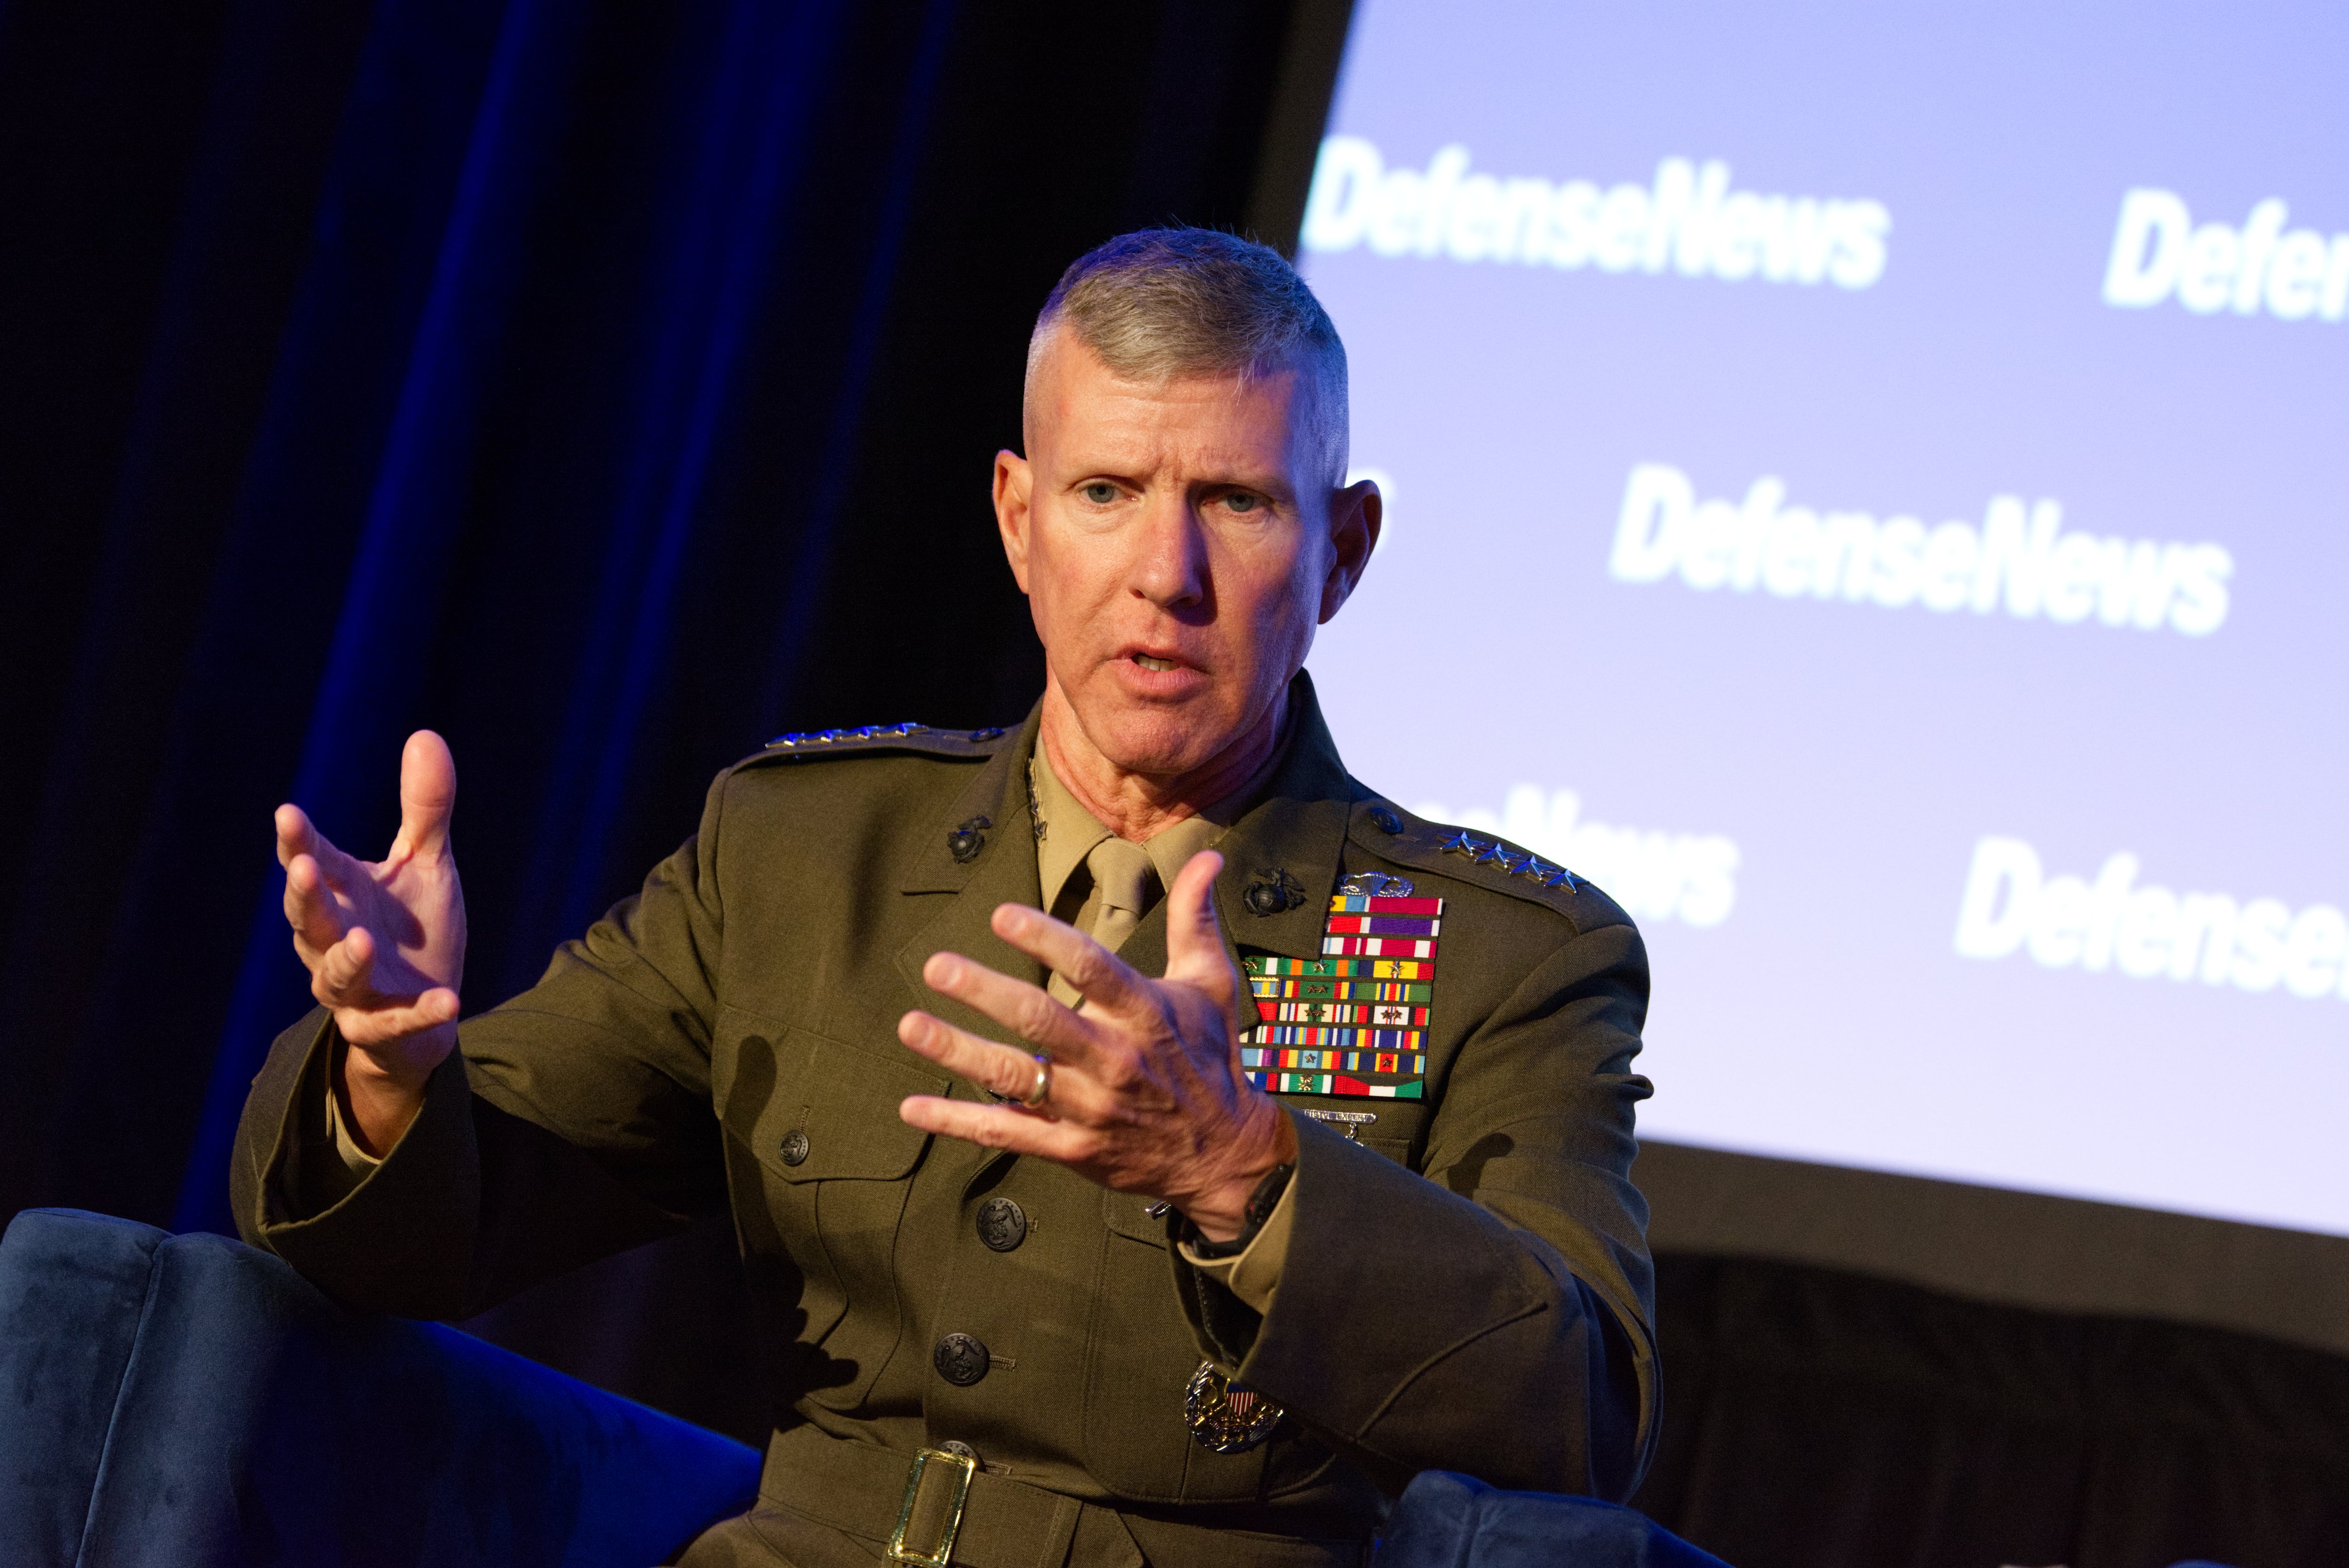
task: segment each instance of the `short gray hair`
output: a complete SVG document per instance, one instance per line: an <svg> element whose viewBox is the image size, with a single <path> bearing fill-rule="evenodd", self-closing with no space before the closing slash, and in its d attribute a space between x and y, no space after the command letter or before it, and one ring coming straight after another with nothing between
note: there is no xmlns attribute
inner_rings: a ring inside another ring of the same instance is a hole
<svg viewBox="0 0 2349 1568"><path fill-rule="evenodd" d="M1213 229L1180 227L1136 231L1115 237L1081 257L1065 271L1040 313L1028 351L1026 389L1031 394L1044 347L1061 325L1121 377L1150 383L1203 375L1255 376L1294 366L1312 386L1325 465L1332 489L1344 483L1348 454L1349 398L1346 355L1336 329L1321 304L1288 261L1268 246Z"/></svg>

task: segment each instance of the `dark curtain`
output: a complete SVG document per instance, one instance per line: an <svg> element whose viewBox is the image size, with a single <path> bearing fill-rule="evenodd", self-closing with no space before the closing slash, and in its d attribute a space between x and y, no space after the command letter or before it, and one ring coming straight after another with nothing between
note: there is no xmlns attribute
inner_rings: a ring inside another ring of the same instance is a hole
<svg viewBox="0 0 2349 1568"><path fill-rule="evenodd" d="M268 814L293 798L347 848L378 854L394 826L400 740L424 724L448 735L460 768L457 838L472 919L466 1002L481 1007L531 983L549 954L692 830L709 777L781 728L895 721L1012 722L1041 686L1041 660L999 551L986 495L993 450L1015 444L1027 327L1059 270L1109 233L1157 220L1243 226L1293 7L1282 3L978 5L965 0L691 0L653 6L573 0L185 1L169 5L78 1L0 5L0 1212L61 1202L181 1227L225 1228L224 1162L238 1106L267 1039L307 1004L283 924Z"/></svg>
<svg viewBox="0 0 2349 1568"><path fill-rule="evenodd" d="M1832 1270L1745 1259L1669 1254L1659 1259L1659 1335L1665 1365L1666 1412L1659 1457L1634 1503L1658 1521L1741 1568L2158 1568L2192 1559L2252 1568L2336 1568L2349 1560L2349 1361L2272 1340L2190 1325L2032 1311Z"/></svg>

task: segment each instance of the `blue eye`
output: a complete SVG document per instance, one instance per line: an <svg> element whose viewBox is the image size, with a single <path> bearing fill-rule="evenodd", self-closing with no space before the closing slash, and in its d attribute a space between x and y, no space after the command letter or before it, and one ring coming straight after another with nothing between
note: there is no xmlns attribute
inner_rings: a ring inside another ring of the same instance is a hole
<svg viewBox="0 0 2349 1568"><path fill-rule="evenodd" d="M1082 487L1081 493L1086 500L1097 505L1107 505L1116 500L1118 492L1115 486L1106 481L1093 481Z"/></svg>
<svg viewBox="0 0 2349 1568"><path fill-rule="evenodd" d="M1260 499L1247 492L1233 492L1226 498L1226 503L1230 510L1242 512L1251 511L1259 506Z"/></svg>

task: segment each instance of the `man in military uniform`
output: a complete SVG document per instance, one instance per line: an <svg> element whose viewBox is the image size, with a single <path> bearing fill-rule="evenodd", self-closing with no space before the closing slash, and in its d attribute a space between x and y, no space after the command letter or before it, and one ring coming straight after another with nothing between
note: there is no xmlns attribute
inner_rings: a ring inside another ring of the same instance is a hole
<svg viewBox="0 0 2349 1568"><path fill-rule="evenodd" d="M1316 626L1339 612L1369 561L1381 517L1372 485L1346 485L1345 356L1329 317L1275 253L1206 231L1152 231L1114 240L1071 266L1041 313L1030 349L1022 454L998 455L994 498L1004 544L1048 655L1047 691L1017 730L943 731L913 723L782 738L717 779L697 834L513 1000L456 1026L465 920L447 835L455 774L445 745L419 732L402 757L402 830L381 863L345 856L290 805L277 815L289 919L322 1007L279 1038L246 1106L233 1178L243 1233L347 1302L419 1317L467 1315L538 1280L730 1206L758 1313L777 1412L757 1508L694 1543L688 1563L1355 1564L1390 1498L1421 1468L1459 1469L1506 1487L1625 1495L1651 1446L1657 1394L1643 1204L1629 1180L1646 960L1632 924L1600 892L1516 848L1414 820L1345 772L1301 668Z"/></svg>

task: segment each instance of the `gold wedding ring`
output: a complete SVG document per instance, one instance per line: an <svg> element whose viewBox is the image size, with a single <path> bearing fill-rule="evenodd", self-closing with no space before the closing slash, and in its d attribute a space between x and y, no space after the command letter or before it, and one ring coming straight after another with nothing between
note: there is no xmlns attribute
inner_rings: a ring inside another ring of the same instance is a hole
<svg viewBox="0 0 2349 1568"><path fill-rule="evenodd" d="M1042 1108L1050 1098L1051 1058L1043 1052L1034 1053L1036 1074L1030 1091L1019 1101L1024 1108L1034 1109Z"/></svg>

